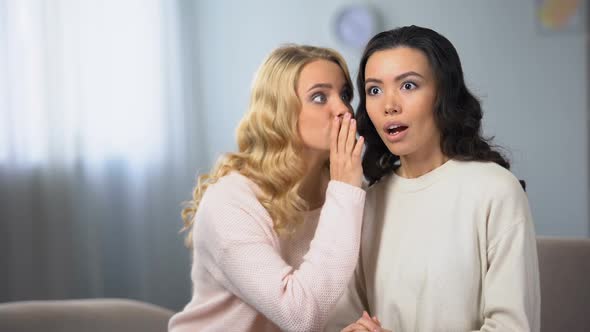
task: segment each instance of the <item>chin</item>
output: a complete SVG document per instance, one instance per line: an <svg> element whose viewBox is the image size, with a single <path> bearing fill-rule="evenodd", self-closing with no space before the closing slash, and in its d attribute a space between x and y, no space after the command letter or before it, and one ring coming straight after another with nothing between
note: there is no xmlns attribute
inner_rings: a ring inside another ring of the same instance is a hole
<svg viewBox="0 0 590 332"><path fill-rule="evenodd" d="M405 148L404 147L390 144L386 144L386 146L391 153L399 157L404 156L410 153L409 149Z"/></svg>

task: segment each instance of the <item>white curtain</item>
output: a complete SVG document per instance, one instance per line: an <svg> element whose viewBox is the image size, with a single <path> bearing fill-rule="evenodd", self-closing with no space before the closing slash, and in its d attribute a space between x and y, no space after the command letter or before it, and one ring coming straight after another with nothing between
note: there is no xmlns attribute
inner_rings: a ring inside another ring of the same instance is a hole
<svg viewBox="0 0 590 332"><path fill-rule="evenodd" d="M190 297L189 258L178 231L181 226L179 215L181 201L188 199L196 171L206 163L201 158L197 88L195 80L193 37L189 27L190 11L178 2L166 0L0 0L0 302L19 300L94 297L123 297L140 299L178 310Z"/></svg>

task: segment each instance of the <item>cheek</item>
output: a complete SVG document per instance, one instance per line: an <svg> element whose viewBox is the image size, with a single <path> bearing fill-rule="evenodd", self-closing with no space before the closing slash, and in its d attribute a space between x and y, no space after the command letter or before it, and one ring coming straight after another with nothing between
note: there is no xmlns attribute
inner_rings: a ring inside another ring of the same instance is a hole
<svg viewBox="0 0 590 332"><path fill-rule="evenodd" d="M422 111L419 117L419 121L421 129L420 131L424 133L423 135L425 139L428 138L439 135L439 131L434 118L434 113L433 106L429 104L425 104L427 105L422 105L421 109Z"/></svg>
<svg viewBox="0 0 590 332"><path fill-rule="evenodd" d="M376 97L366 98L365 104L367 112L368 113L372 116L378 116L383 115L383 111L385 107L383 103L384 103L383 98Z"/></svg>
<svg viewBox="0 0 590 332"><path fill-rule="evenodd" d="M424 102L419 105L419 108L421 111L420 117L423 123L428 123L429 125L433 123L434 123L434 106L432 103L428 102Z"/></svg>
<svg viewBox="0 0 590 332"><path fill-rule="evenodd" d="M313 140L321 138L327 135L329 135L331 127L331 118L329 113L318 111L320 112L310 112L302 113L299 118L298 127L300 135L306 140Z"/></svg>
<svg viewBox="0 0 590 332"><path fill-rule="evenodd" d="M300 113L299 118L299 124L300 130L304 131L308 131L310 127L313 127L315 121L316 121L314 112L313 112L309 110L304 110Z"/></svg>
<svg viewBox="0 0 590 332"><path fill-rule="evenodd" d="M377 127L377 125L379 122L379 114L380 112L378 107L373 103L366 103L366 108L367 114L372 123Z"/></svg>
<svg viewBox="0 0 590 332"><path fill-rule="evenodd" d="M365 102L365 104L367 111L371 111L376 110L379 104L379 103L374 97L372 98L367 98Z"/></svg>
<svg viewBox="0 0 590 332"><path fill-rule="evenodd" d="M323 110L318 110L311 115L308 119L308 123L309 125L317 130L319 130L332 127L331 126L331 124L332 116L330 112L322 109Z"/></svg>

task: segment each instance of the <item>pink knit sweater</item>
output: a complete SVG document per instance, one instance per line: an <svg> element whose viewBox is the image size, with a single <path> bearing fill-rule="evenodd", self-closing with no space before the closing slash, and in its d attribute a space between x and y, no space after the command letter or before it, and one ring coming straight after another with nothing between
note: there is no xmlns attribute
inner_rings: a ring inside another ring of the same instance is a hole
<svg viewBox="0 0 590 332"><path fill-rule="evenodd" d="M287 238L278 236L274 230L272 221L268 213L256 198L257 185L238 173L231 173L208 188L196 213L193 234L194 247L192 272L193 292L192 300L182 311L173 316L169 323L169 332L220 331L321 331L336 302L345 289L357 262L365 194L364 190L341 182L331 181L328 186L324 206L320 209L306 213L304 223L293 236Z"/></svg>

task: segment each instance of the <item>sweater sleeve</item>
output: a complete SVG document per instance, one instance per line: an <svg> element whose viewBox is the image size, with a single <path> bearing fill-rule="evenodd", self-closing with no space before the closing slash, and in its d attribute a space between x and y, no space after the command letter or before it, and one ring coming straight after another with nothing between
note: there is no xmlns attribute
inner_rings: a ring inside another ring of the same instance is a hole
<svg viewBox="0 0 590 332"><path fill-rule="evenodd" d="M519 188L514 188L512 193L506 194L496 206L492 206L488 222L488 235L487 256L488 268L483 283L483 311L484 323L480 330L488 332L497 331L531 331L538 332L540 328L540 290L536 239L531 215L525 193Z"/></svg>
<svg viewBox="0 0 590 332"><path fill-rule="evenodd" d="M325 330L325 332L338 332L357 320L362 316L363 311L373 314L369 305L366 281L364 259L368 256L374 255L375 249L373 245L375 242L374 218L373 214L376 209L374 205L376 200L371 195L375 196L375 192L368 191L366 199L361 238L361 243L359 256L359 260L353 275L344 293L338 301L334 309L330 314Z"/></svg>
<svg viewBox="0 0 590 332"><path fill-rule="evenodd" d="M270 233L272 226L262 219L260 214L251 207L235 199L229 200L213 196L205 214L210 226L205 229L208 239L203 248L208 252L203 263L220 284L266 317L284 331L320 331L325 323L329 312L343 292L357 262L365 194L364 190L341 182L331 181L327 189L325 202L320 214L319 222L308 252L297 269L287 264L280 255L278 246ZM220 191L213 195L224 195Z"/></svg>
<svg viewBox="0 0 590 332"><path fill-rule="evenodd" d="M338 332L357 320L362 316L363 311L368 310L364 279L362 275L362 264L359 262L345 292L338 301L334 310L330 314L328 322L324 331L327 332Z"/></svg>

